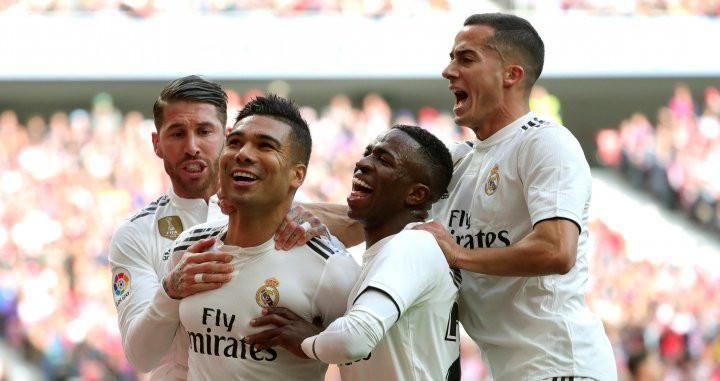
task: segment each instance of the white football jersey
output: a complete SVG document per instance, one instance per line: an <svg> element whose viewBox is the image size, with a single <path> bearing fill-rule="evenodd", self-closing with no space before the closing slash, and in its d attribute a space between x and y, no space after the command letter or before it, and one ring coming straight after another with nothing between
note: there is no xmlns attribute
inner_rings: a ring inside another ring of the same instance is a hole
<svg viewBox="0 0 720 381"><path fill-rule="evenodd" d="M372 289L378 290L391 298L398 311L398 319L374 348L365 358L349 363L339 365L342 381L381 380L387 381L420 380L459 380L459 348L458 313L456 299L461 278L459 271L450 269L440 248L431 233L418 230L405 230L378 241L363 254L362 271L348 301L348 309L365 290Z"/></svg>
<svg viewBox="0 0 720 381"><path fill-rule="evenodd" d="M171 190L122 223L114 234L109 246L109 260L112 272L113 297L118 313L118 321L123 341L123 346L127 359L143 372L153 370L150 380L184 379L183 369L175 369L177 351L182 351L181 344L173 343L178 320L177 313L172 311L177 309L177 302L167 297L160 283L165 268L160 257L172 246L174 240L187 228L208 221L227 221L227 216L222 214L217 204L217 196L212 196L208 204L202 199L185 199L178 196Z"/></svg>
<svg viewBox="0 0 720 381"><path fill-rule="evenodd" d="M219 238L213 250L228 252L233 255L232 264L235 268L232 280L218 289L189 296L180 302L180 319L187 332L189 343L188 380L279 380L283 379L323 381L327 365L315 360L302 359L279 347L260 351L244 342L244 336L269 329L265 327L249 327L249 321L261 315L262 308L270 306L287 307L309 322L319 316L325 326L344 313L346 301L359 273L359 266L346 251L336 248L325 237L315 237L306 244L287 251L276 250L272 238L260 246L247 248L225 245ZM210 236L223 237L227 228L227 223L209 223L191 228L178 239L171 255L172 263L179 261L185 249L200 239Z"/></svg>
<svg viewBox="0 0 720 381"><path fill-rule="evenodd" d="M588 278L587 249L587 226L591 187L590 170L579 143L565 127L540 120L531 112L482 141L477 139L451 147L456 167L449 188L449 196L433 205L432 216L442 222L459 245L470 249L508 246L516 243L531 232L534 225L546 219L561 218L574 222L580 229L576 262L570 272L564 275L525 277L492 276L462 271L463 282L460 293L460 320L467 332L479 345L494 380L534 380L549 377L570 375L591 377L600 380L613 380L617 378L614 358L601 321L586 306L584 296Z"/></svg>

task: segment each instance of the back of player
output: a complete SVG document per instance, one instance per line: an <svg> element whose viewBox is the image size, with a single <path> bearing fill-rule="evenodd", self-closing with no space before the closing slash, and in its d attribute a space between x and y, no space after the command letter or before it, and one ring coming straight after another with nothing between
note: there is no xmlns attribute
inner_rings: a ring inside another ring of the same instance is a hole
<svg viewBox="0 0 720 381"><path fill-rule="evenodd" d="M458 312L456 300L460 283L459 271L449 268L440 248L430 233L414 230L404 230L378 242L363 254L363 270L350 298L350 307L358 296L368 289L378 290L387 295L395 302L400 317L367 357L354 362L340 365L342 380L399 380L460 380L459 354Z"/></svg>
<svg viewBox="0 0 720 381"><path fill-rule="evenodd" d="M189 337L188 380L273 380L288 379L289 374L293 380L323 380L327 365L314 360L301 359L280 348L260 350L245 342L244 337L259 330L249 326L250 320L259 315L264 307L283 306L293 309L305 319L310 321L319 316L326 325L343 314L346 301L359 271L358 266L349 254L334 247L325 238L314 238L306 244L287 251L276 250L273 238L258 246L245 248L224 244L221 240L228 226L224 224L204 224L190 230L179 239L172 257L174 262L181 258L185 248L210 234L219 237L212 251L227 252L233 256L233 279L221 288L185 298L180 302L180 319Z"/></svg>

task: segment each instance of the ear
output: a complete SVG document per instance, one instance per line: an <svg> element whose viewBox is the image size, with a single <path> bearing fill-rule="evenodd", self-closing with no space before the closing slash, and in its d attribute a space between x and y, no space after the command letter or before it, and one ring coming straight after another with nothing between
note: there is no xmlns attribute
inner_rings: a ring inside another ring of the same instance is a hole
<svg viewBox="0 0 720 381"><path fill-rule="evenodd" d="M519 65L510 65L506 66L504 75L503 82L504 87L511 87L516 85L521 82L524 78L524 68Z"/></svg>
<svg viewBox="0 0 720 381"><path fill-rule="evenodd" d="M159 158L163 159L163 153L159 146L159 140L158 133L154 131L153 133L152 131L152 140L153 148L155 153Z"/></svg>
<svg viewBox="0 0 720 381"><path fill-rule="evenodd" d="M302 185L306 176L307 170L307 166L300 163L294 165L291 171L290 185L294 188L297 189Z"/></svg>
<svg viewBox="0 0 720 381"><path fill-rule="evenodd" d="M430 198L430 191L429 187L421 183L417 183L412 185L406 197L405 201L407 205L414 206L423 204L428 202Z"/></svg>

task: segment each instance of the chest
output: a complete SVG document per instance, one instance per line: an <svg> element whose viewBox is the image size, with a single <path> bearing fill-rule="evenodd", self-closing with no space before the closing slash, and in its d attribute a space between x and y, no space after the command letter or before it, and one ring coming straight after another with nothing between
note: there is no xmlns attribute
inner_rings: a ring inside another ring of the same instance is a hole
<svg viewBox="0 0 720 381"><path fill-rule="evenodd" d="M218 289L195 295L184 299L180 304L180 315L183 325L190 331L204 332L217 331L240 338L264 329L257 329L249 326L249 321L261 315L262 308L277 306L286 307L310 322L318 314L314 299L322 268L313 265L296 253L280 252L273 251L256 257L236 259L233 263L235 269L232 280Z"/></svg>
<svg viewBox="0 0 720 381"><path fill-rule="evenodd" d="M518 165L517 152L512 146L499 145L483 150L475 150L456 167L446 198L440 200L433 207L433 217L443 222L452 235L471 234L475 235L481 233L482 237L475 239L489 242L498 240L500 231L505 230L517 220L525 218L528 214L525 197L526 193L521 169ZM486 240L485 234L489 234Z"/></svg>

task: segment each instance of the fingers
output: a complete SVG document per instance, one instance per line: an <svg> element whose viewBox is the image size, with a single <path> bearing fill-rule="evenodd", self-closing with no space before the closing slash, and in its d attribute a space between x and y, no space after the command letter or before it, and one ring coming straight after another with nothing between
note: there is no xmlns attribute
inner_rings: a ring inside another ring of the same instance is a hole
<svg viewBox="0 0 720 381"><path fill-rule="evenodd" d="M236 209L225 197L223 193L221 188L220 187L217 193L218 199L218 205L220 208L222 213L228 215L232 214Z"/></svg>
<svg viewBox="0 0 720 381"><path fill-rule="evenodd" d="M232 275L229 273L197 273L193 275L193 280L195 284L206 283L218 283L220 284L228 282L232 279Z"/></svg>
<svg viewBox="0 0 720 381"><path fill-rule="evenodd" d="M303 245L312 238L318 236L328 234L328 229L319 219L299 205L295 205L284 218L276 232L275 240L276 240L275 249L289 250L294 247Z"/></svg>
<svg viewBox="0 0 720 381"><path fill-rule="evenodd" d="M292 311L284 307L269 307L263 309L262 313L264 316L273 315L277 315L291 321L296 320L302 320L302 318L298 315Z"/></svg>
<svg viewBox="0 0 720 381"><path fill-rule="evenodd" d="M249 344L255 344L256 346L261 345L265 345L264 349L268 348L274 345L267 345L272 341L282 334L282 328L273 328L251 335L245 336L245 342Z"/></svg>
<svg viewBox="0 0 720 381"><path fill-rule="evenodd" d="M187 251L193 253L200 253L212 248L215 242L215 237L211 237L199 241L188 247Z"/></svg>
<svg viewBox="0 0 720 381"><path fill-rule="evenodd" d="M181 260L169 274L163 280L163 285L168 296L176 299L180 299L194 294L200 292L218 288L232 279L233 265L229 264L232 259L230 254L217 252L199 253L186 252ZM207 244L211 244L215 241L211 239L201 241L192 246L197 250L207 249Z"/></svg>
<svg viewBox="0 0 720 381"><path fill-rule="evenodd" d="M250 322L250 326L255 327L259 327L269 325L273 325L277 327L282 327L289 323L290 320L279 314L269 313L251 320Z"/></svg>
<svg viewBox="0 0 720 381"><path fill-rule="evenodd" d="M275 241L276 239L275 245L276 249L288 250L297 245L298 240L304 236L306 232L302 224L305 221L300 221L298 217L292 218L290 212L284 219L276 232ZM302 244L308 241L306 240Z"/></svg>

